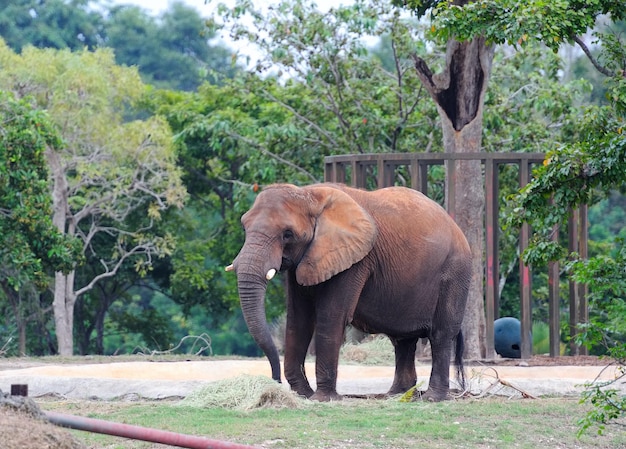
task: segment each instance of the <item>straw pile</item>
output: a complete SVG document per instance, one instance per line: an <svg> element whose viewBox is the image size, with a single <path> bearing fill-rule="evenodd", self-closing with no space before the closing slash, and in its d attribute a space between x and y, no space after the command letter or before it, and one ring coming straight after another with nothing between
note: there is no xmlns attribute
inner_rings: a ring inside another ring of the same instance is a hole
<svg viewBox="0 0 626 449"><path fill-rule="evenodd" d="M303 401L285 387L269 378L264 376L241 375L236 377L210 383L189 395L178 404L182 406L213 408L222 408L244 410L249 410L259 408L298 408L302 405Z"/></svg>

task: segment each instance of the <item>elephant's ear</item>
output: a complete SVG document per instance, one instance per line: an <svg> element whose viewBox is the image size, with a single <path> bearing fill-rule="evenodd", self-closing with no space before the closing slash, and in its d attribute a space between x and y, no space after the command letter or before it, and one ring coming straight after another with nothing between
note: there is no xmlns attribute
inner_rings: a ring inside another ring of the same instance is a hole
<svg viewBox="0 0 626 449"><path fill-rule="evenodd" d="M318 284L347 269L365 257L371 250L377 235L377 227L372 217L353 199L343 191L331 187L319 185L305 188L310 191L314 199L312 208L316 221L314 237L310 245L296 269L296 280L300 285L309 286Z"/></svg>

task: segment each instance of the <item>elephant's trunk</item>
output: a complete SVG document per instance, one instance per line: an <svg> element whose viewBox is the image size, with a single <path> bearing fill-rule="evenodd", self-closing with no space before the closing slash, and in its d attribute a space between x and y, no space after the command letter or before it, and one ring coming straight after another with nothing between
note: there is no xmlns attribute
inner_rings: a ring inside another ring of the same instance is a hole
<svg viewBox="0 0 626 449"><path fill-rule="evenodd" d="M238 289L243 315L250 333L270 362L273 379L279 382L281 381L281 370L278 352L271 335L265 312L265 296L267 284L267 280L264 273L260 274L258 265L252 274L249 269L252 265L239 261L237 269Z"/></svg>

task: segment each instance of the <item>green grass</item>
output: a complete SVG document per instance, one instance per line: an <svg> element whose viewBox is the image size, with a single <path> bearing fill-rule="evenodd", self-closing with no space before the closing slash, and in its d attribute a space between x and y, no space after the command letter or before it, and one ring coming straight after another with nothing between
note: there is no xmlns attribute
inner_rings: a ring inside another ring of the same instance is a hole
<svg viewBox="0 0 626 449"><path fill-rule="evenodd" d="M266 408L243 410L235 408L186 406L178 402L71 402L50 400L41 404L43 409L203 436L210 438L271 448L386 448L538 448L626 448L626 434L623 427L608 427L604 435L587 434L580 439L576 439L577 421L587 409L575 399L556 398L531 400L514 400L492 397L478 400L469 399L439 403L412 402L403 404L395 400L358 400L350 399L334 403L321 403L299 400L297 408ZM94 449L112 449L162 448L166 446L76 431L78 438Z"/></svg>

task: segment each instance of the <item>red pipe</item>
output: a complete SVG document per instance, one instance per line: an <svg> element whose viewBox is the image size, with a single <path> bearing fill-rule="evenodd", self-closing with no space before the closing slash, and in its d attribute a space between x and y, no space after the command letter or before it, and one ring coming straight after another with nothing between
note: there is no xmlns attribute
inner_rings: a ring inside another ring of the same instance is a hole
<svg viewBox="0 0 626 449"><path fill-rule="evenodd" d="M253 446L232 443L195 436L182 434L150 428L107 421L54 412L45 412L44 414L48 421L57 425L73 429L104 434L164 444L192 449L253 449Z"/></svg>

